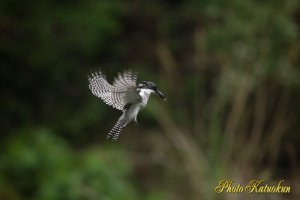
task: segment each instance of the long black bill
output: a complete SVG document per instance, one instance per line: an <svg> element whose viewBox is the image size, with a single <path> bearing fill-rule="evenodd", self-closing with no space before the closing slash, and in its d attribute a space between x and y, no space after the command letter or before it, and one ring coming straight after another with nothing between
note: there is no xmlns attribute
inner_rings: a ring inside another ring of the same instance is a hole
<svg viewBox="0 0 300 200"><path fill-rule="evenodd" d="M166 100L168 99L164 96L164 94L158 90L156 90L156 93L161 99Z"/></svg>

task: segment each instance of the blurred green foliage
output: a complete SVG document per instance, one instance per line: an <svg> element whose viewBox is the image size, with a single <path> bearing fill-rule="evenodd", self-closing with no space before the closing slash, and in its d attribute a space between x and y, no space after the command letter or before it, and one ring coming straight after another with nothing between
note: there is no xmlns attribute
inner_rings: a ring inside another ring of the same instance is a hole
<svg viewBox="0 0 300 200"><path fill-rule="evenodd" d="M257 1L226 0L148 1L97 0L27 1L5 0L0 2L0 71L1 109L0 180L0 199L16 200L27 199L203 199L224 199L228 198L211 192L218 181L227 177L246 182L253 177L272 181L283 178L290 184L299 185L299 150L300 90L300 39L299 35L300 15L299 0L279 1L275 0ZM128 125L117 144L108 143L104 137L121 113L112 109L91 94L88 89L87 74L99 68L106 74L109 80L123 69L132 68L139 73L139 80L154 80L169 99L166 103L152 97L147 107L139 116L139 126ZM298 198L300 194L296 192L293 197ZM263 199L271 199L267 196L259 196ZM249 198L258 199L255 195Z"/></svg>
<svg viewBox="0 0 300 200"><path fill-rule="evenodd" d="M137 192L132 185L127 179L131 167L128 158L122 150L116 148L96 147L92 147L82 150L72 151L64 140L55 136L46 129L36 129L38 130L21 131L17 137L11 138L9 144L1 148L1 174L0 193L1 199L19 199L25 196L30 199L43 199L48 200L61 199L137 199Z"/></svg>

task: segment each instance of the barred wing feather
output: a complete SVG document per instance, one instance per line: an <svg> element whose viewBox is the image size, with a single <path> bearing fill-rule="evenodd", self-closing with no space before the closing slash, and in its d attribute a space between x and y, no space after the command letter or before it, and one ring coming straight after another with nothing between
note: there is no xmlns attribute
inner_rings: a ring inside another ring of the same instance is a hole
<svg viewBox="0 0 300 200"><path fill-rule="evenodd" d="M88 77L89 83L89 87L93 94L98 97L102 99L105 103L119 110L123 110L125 105L130 101L129 93L130 94L134 92L135 92L136 83L137 75L130 71L126 71L122 73L124 74L119 74L117 78L115 78L113 85L110 85L107 81L105 76L101 71L93 73Z"/></svg>

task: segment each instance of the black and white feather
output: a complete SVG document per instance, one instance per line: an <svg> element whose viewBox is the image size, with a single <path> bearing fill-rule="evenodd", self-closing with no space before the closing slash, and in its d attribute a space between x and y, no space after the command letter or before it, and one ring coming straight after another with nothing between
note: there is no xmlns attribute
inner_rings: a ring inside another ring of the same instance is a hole
<svg viewBox="0 0 300 200"><path fill-rule="evenodd" d="M110 85L106 79L105 75L100 71L98 72L93 73L88 77L89 83L89 87L93 94L98 97L102 99L105 103L119 110L124 110L124 106L130 102L135 94L136 86L137 74L132 72L133 71L124 71L123 74L118 73L118 77L115 78L113 85Z"/></svg>
<svg viewBox="0 0 300 200"><path fill-rule="evenodd" d="M139 111L145 107L151 94L154 93L161 97L162 99L166 100L165 96L159 91L154 83L149 81L142 81L137 86L137 74L129 70L122 73L121 75L120 72L114 80L113 85L109 84L105 76L101 71L92 73L88 76L89 84L89 88L94 95L100 98L107 104L119 110L123 111L123 113L107 136L108 139L117 140L119 135L121 131L127 124L133 120L137 122L137 116Z"/></svg>

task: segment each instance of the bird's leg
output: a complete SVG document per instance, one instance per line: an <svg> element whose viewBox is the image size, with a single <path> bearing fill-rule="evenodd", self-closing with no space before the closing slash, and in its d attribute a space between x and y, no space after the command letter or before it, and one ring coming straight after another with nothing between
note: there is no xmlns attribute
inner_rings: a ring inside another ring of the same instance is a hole
<svg viewBox="0 0 300 200"><path fill-rule="evenodd" d="M136 124L137 125L138 125L137 116L135 116L134 120Z"/></svg>

